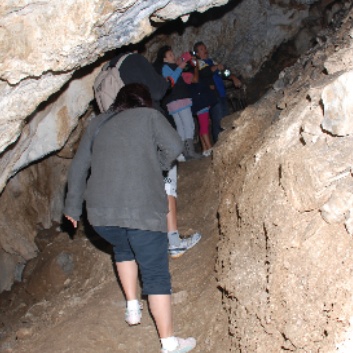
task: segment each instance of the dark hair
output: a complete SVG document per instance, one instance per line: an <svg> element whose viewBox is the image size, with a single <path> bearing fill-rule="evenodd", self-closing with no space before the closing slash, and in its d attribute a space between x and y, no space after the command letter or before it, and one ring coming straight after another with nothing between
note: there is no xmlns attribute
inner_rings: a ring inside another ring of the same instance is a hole
<svg viewBox="0 0 353 353"><path fill-rule="evenodd" d="M196 54L197 54L198 48L203 45L206 45L201 41L199 41L195 43L193 49Z"/></svg>
<svg viewBox="0 0 353 353"><path fill-rule="evenodd" d="M120 112L128 109L140 107L152 107L152 100L151 95L148 88L144 84L136 83L132 83L124 86L119 92L114 102L111 107L112 110Z"/></svg>
<svg viewBox="0 0 353 353"><path fill-rule="evenodd" d="M162 74L162 69L164 64L164 60L165 56L168 51L172 50L171 46L165 45L158 50L156 59L153 64L154 67L159 74Z"/></svg>

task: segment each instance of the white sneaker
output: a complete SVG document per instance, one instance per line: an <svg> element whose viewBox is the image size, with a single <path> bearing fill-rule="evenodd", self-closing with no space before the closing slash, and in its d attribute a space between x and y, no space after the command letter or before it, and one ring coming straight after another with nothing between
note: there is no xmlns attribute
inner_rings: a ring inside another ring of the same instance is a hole
<svg viewBox="0 0 353 353"><path fill-rule="evenodd" d="M169 246L169 255L173 258L177 258L181 256L187 251L193 247L199 242L201 238L201 234L197 233L194 234L187 238L182 239L179 245L177 246Z"/></svg>
<svg viewBox="0 0 353 353"><path fill-rule="evenodd" d="M177 341L178 341L178 345L174 350L170 351L166 349L161 349L161 353L185 353L190 351L195 348L196 344L196 342L195 338L191 337L184 339L176 337Z"/></svg>
<svg viewBox="0 0 353 353"><path fill-rule="evenodd" d="M212 152L212 148L209 149L205 151L203 151L202 155L205 157L207 157L211 156L213 151Z"/></svg>
<svg viewBox="0 0 353 353"><path fill-rule="evenodd" d="M177 157L177 161L182 162L186 162L186 159L184 155L182 154L181 154Z"/></svg>
<svg viewBox="0 0 353 353"><path fill-rule="evenodd" d="M143 303L141 301L139 304L139 308L137 309L126 309L125 314L125 321L131 326L140 324L142 316Z"/></svg>

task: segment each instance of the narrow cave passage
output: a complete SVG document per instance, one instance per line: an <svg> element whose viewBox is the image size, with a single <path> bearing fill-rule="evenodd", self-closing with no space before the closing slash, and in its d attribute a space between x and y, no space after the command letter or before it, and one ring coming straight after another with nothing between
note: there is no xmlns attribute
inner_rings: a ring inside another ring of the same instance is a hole
<svg viewBox="0 0 353 353"><path fill-rule="evenodd" d="M135 351L158 350L155 327L146 310L144 324L135 329L136 337L132 335L130 328L125 327L122 319L124 300L117 284L112 267L109 247L83 225L75 236L62 227L61 222L48 220L50 226L36 225L34 241L38 250L38 256L21 267L17 267L19 273L16 278L22 279L22 283L15 283L10 290L0 294L1 332L1 347L7 351L25 352L50 351L55 352L83 350L89 352L127 351L133 346ZM185 163L180 166L179 184L180 192L178 203L179 210L178 219L181 231L186 234L195 231L202 232L203 241L188 254L176 261L171 261L171 269L174 280L174 307L176 319L176 331L181 335L193 334L201 341L200 350L211 349L222 352L229 348L228 333L228 317L222 305L222 294L217 288L217 275L214 268L217 257L217 244L220 236L218 223L219 187L211 159ZM215 53L220 59L224 54L247 88L243 103L233 98L229 98L229 108L236 114L225 122L228 128L245 107L256 103L272 86L281 71L295 63L302 51L314 44L315 30L310 36L291 39L269 52L256 75L247 75L239 70L236 57L226 50L231 45L218 36L220 44ZM190 44L203 35L196 20L192 18L186 29L173 31L169 27L141 43L145 48L144 54L151 62L160 43L169 43L180 53L191 47L180 40L180 31ZM40 184L40 179L56 169L52 166L65 159L64 165L57 173L65 173L71 159L61 152L24 170L23 176L16 176L9 187L10 193L2 200L9 200L27 173L33 176L29 184ZM35 206L42 194L37 192L38 199L24 200L29 203L28 214L31 223L37 223L37 213L44 210ZM239 1L232 2L217 14L219 21L237 7ZM89 119L96 110L94 101L85 117ZM210 9L202 21L207 24L214 13ZM114 51L103 56L102 61L117 53ZM215 45L215 36L210 39L210 46ZM230 95L235 90L229 87ZM195 148L200 149L198 140ZM80 124L85 125L82 118Z"/></svg>

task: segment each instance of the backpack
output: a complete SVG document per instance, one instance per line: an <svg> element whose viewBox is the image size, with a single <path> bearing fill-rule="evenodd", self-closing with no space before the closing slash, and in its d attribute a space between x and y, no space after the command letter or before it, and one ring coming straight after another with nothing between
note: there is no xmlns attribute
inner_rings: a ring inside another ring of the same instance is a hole
<svg viewBox="0 0 353 353"><path fill-rule="evenodd" d="M93 85L94 92L97 103L101 113L107 111L115 100L117 95L121 88L125 85L123 81L120 76L119 68L123 62L129 54L124 54L114 65L114 60L104 65L101 71L96 78Z"/></svg>

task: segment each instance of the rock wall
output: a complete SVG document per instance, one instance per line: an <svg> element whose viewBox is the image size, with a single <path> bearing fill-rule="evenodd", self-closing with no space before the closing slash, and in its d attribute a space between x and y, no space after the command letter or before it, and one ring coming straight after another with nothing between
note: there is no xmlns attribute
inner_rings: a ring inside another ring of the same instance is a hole
<svg viewBox="0 0 353 353"><path fill-rule="evenodd" d="M67 171L83 130L92 115L89 111L80 121L65 146L60 152L30 166L11 178L1 196L0 209L0 292L10 289L14 282L21 282L23 271L28 260L37 256L38 250L35 240L37 235L41 230L50 228L55 224L62 223L62 212L67 179Z"/></svg>
<svg viewBox="0 0 353 353"><path fill-rule="evenodd" d="M209 49L212 58L223 63L245 79L253 77L262 65L280 44L294 37L303 25L303 21L311 16L317 27L322 19L322 13L316 14L307 6L303 6L296 3L291 4L279 1L277 2L252 0L240 2L232 1L222 8L209 10L205 15L192 14L185 26L179 25L179 30L166 34L155 36L152 40L147 42L148 47L146 56L153 60L158 49L164 43L172 46L177 56L186 51L192 50L194 44L198 41L203 41ZM305 42L310 43L310 34Z"/></svg>
<svg viewBox="0 0 353 353"><path fill-rule="evenodd" d="M319 34L322 40L308 54L301 56L293 67L284 70L273 87L261 101L245 110L233 123L233 129L223 135L220 147L216 150L215 165L221 185L220 223L221 231L217 269L220 284L224 294L224 304L229 316L229 331L232 337L230 352L302 352L347 353L352 351L353 293L353 263L352 222L353 207L352 128L353 107L352 103L353 77L353 13L351 9L349 14L340 18L332 32L327 29ZM353 7L348 3L345 10Z"/></svg>

